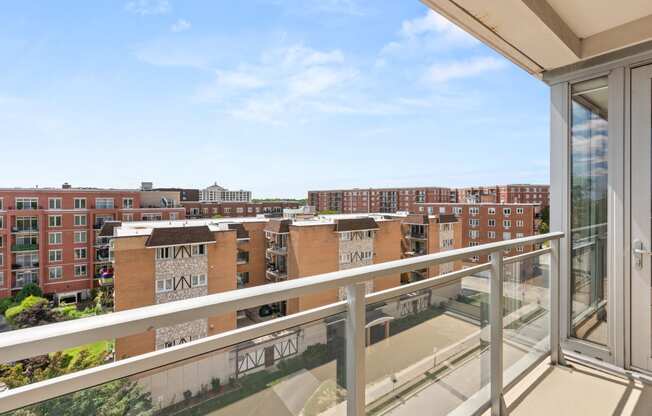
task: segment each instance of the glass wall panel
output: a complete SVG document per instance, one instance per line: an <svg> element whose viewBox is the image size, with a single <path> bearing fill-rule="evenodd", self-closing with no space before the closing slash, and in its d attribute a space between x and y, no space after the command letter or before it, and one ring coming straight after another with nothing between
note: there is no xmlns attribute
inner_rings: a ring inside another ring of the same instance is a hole
<svg viewBox="0 0 652 416"><path fill-rule="evenodd" d="M607 346L607 303L608 299L607 286L608 277L607 260L607 219L608 207L607 200L608 178L608 94L607 77L577 83L572 87L571 168L571 271L570 275L571 311L571 335L580 339Z"/></svg>

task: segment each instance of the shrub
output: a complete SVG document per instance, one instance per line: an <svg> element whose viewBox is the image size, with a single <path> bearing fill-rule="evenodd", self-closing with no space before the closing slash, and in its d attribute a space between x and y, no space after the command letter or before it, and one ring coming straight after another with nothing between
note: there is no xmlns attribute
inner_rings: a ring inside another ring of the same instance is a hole
<svg viewBox="0 0 652 416"><path fill-rule="evenodd" d="M211 381L212 390L217 391L221 388L220 387L221 382L219 378L212 378Z"/></svg>
<svg viewBox="0 0 652 416"><path fill-rule="evenodd" d="M26 297L33 296L41 298L44 295L41 289L37 284L31 283L24 286L15 297L15 303L21 303Z"/></svg>
<svg viewBox="0 0 652 416"><path fill-rule="evenodd" d="M187 390L183 392L184 398L186 401L190 400L193 396L192 392L189 390Z"/></svg>
<svg viewBox="0 0 652 416"><path fill-rule="evenodd" d="M8 309L13 306L15 306L14 299L11 297L6 298L0 299L0 315L4 315L7 310Z"/></svg>

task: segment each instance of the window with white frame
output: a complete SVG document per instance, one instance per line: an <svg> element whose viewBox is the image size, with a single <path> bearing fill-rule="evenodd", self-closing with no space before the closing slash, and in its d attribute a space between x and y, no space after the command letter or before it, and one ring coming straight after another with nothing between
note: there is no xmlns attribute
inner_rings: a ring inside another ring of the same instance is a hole
<svg viewBox="0 0 652 416"><path fill-rule="evenodd" d="M61 266L57 266L53 267L48 268L48 274L49 280L58 280L62 279L63 275L63 267Z"/></svg>
<svg viewBox="0 0 652 416"><path fill-rule="evenodd" d="M516 223L516 227L522 228L524 225L524 221L522 220L517 220Z"/></svg>
<svg viewBox="0 0 652 416"><path fill-rule="evenodd" d="M4 264L4 253L0 252L0 266L3 266Z"/></svg>
<svg viewBox="0 0 652 416"><path fill-rule="evenodd" d="M173 221L178 219L178 213L174 212L170 212L172 213L169 213L169 219Z"/></svg>
<svg viewBox="0 0 652 416"><path fill-rule="evenodd" d="M460 215L462 214L463 208L461 207L453 207L453 214Z"/></svg>
<svg viewBox="0 0 652 416"><path fill-rule="evenodd" d="M142 220L145 221L160 221L162 218L162 214L160 213L143 213L142 216Z"/></svg>
<svg viewBox="0 0 652 416"><path fill-rule="evenodd" d="M57 245L62 244L62 233L60 232L50 232L48 235L48 241L50 245Z"/></svg>
<svg viewBox="0 0 652 416"><path fill-rule="evenodd" d="M51 215L48 217L48 221L49 227L61 227L62 225L62 216L60 215Z"/></svg>
<svg viewBox="0 0 652 416"><path fill-rule="evenodd" d="M3 229L4 227L4 216L0 216L0 229Z"/></svg>
<svg viewBox="0 0 652 416"><path fill-rule="evenodd" d="M496 232L494 231L488 231L487 234L488 238L491 239L495 239L496 237Z"/></svg>
<svg viewBox="0 0 652 416"><path fill-rule="evenodd" d="M74 225L77 226L86 226L87 224L87 215L83 214L78 214L74 215Z"/></svg>
<svg viewBox="0 0 652 416"><path fill-rule="evenodd" d="M198 244L200 245L193 245L191 250L192 256L202 256L206 255L206 245L202 244Z"/></svg>
<svg viewBox="0 0 652 416"><path fill-rule="evenodd" d="M98 209L114 209L114 199L112 198L96 198L95 201L95 208Z"/></svg>
<svg viewBox="0 0 652 416"><path fill-rule="evenodd" d="M522 238L524 237L524 233L516 233L515 236L517 238Z"/></svg>
<svg viewBox="0 0 652 416"><path fill-rule="evenodd" d="M0 248L4 247L3 246L4 240L4 238L1 234L0 237Z"/></svg>
<svg viewBox="0 0 652 416"><path fill-rule="evenodd" d="M48 208L51 209L61 209L62 207L62 199L58 197L56 198L49 198L48 201Z"/></svg>
<svg viewBox="0 0 652 416"><path fill-rule="evenodd" d="M340 233L340 240L345 241L353 240L352 239L352 233L350 232L344 232Z"/></svg>
<svg viewBox="0 0 652 416"><path fill-rule="evenodd" d="M168 278L164 279L160 279L156 281L156 292L158 293L162 293L169 292L173 290L173 279L171 278Z"/></svg>
<svg viewBox="0 0 652 416"><path fill-rule="evenodd" d="M495 215L496 211L495 208L491 207L489 208L488 209L488 214L491 215Z"/></svg>
<svg viewBox="0 0 652 416"><path fill-rule="evenodd" d="M62 260L62 256L63 250L59 249L53 249L48 251L48 256L49 262L61 262Z"/></svg>
<svg viewBox="0 0 652 416"><path fill-rule="evenodd" d="M516 214L523 214L524 212L524 208L516 208Z"/></svg>
<svg viewBox="0 0 652 416"><path fill-rule="evenodd" d="M506 215L511 215L511 208L504 208L503 210L503 214Z"/></svg>
<svg viewBox="0 0 652 416"><path fill-rule="evenodd" d="M225 207L224 209L224 213L226 214L230 214L231 212L231 208L229 207Z"/></svg>
<svg viewBox="0 0 652 416"><path fill-rule="evenodd" d="M203 275L192 275L191 278L191 287L197 287L206 286L207 282L206 275L201 274Z"/></svg>
<svg viewBox="0 0 652 416"><path fill-rule="evenodd" d="M479 226L480 224L480 220L476 218L469 218L469 225L472 226Z"/></svg>
<svg viewBox="0 0 652 416"><path fill-rule="evenodd" d="M503 220L503 227L506 228L510 228L511 226L511 220Z"/></svg>
<svg viewBox="0 0 652 416"><path fill-rule="evenodd" d="M4 200L1 196L0 198L0 210L3 210L4 208Z"/></svg>
<svg viewBox="0 0 652 416"><path fill-rule="evenodd" d="M75 277L83 277L87 276L87 265L75 265L74 268L74 273Z"/></svg>
<svg viewBox="0 0 652 416"><path fill-rule="evenodd" d="M496 225L496 220L494 219L489 219L488 222L488 226L491 227L495 227Z"/></svg>
<svg viewBox="0 0 652 416"><path fill-rule="evenodd" d="M237 207L236 210L236 212L240 214L244 213L244 208L242 207Z"/></svg>
<svg viewBox="0 0 652 416"><path fill-rule="evenodd" d="M86 209L86 198L81 197L78 197L74 198L74 209Z"/></svg>
<svg viewBox="0 0 652 416"><path fill-rule="evenodd" d="M170 247L161 247L157 248L157 254L156 258L159 259L167 259L171 258L171 253L172 251Z"/></svg>
<svg viewBox="0 0 652 416"><path fill-rule="evenodd" d="M87 235L86 231L75 231L74 234L74 243L86 243L87 241Z"/></svg>
<svg viewBox="0 0 652 416"><path fill-rule="evenodd" d="M517 252L522 252L524 251L524 247L522 246L517 246L516 249Z"/></svg>
<svg viewBox="0 0 652 416"><path fill-rule="evenodd" d="M4 272L2 271L0 271L0 287L4 286Z"/></svg>
<svg viewBox="0 0 652 416"><path fill-rule="evenodd" d="M74 251L74 256L75 260L83 260L87 259L87 249L85 248L75 248Z"/></svg>
<svg viewBox="0 0 652 416"><path fill-rule="evenodd" d="M132 209L134 206L134 199L132 198L123 198L122 201L122 208L125 209Z"/></svg>
<svg viewBox="0 0 652 416"><path fill-rule="evenodd" d="M477 230L470 230L469 233L469 237L473 239L475 239L479 237L479 231Z"/></svg>
<svg viewBox="0 0 652 416"><path fill-rule="evenodd" d="M16 205L16 210L29 210L38 209L38 198L34 197L33 198L27 197L20 197L15 199Z"/></svg>
<svg viewBox="0 0 652 416"><path fill-rule="evenodd" d="M469 214L472 215L478 215L480 211L479 207L472 207L470 208L469 209Z"/></svg>
<svg viewBox="0 0 652 416"><path fill-rule="evenodd" d="M133 214L131 213L123 213L122 216L122 220L127 222L132 221L133 221Z"/></svg>

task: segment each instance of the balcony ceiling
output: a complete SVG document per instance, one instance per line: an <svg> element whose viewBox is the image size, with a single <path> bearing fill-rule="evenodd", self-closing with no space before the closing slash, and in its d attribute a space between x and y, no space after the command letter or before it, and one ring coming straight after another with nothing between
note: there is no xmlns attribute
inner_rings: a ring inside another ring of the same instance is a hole
<svg viewBox="0 0 652 416"><path fill-rule="evenodd" d="M652 1L648 0L486 0L421 0L426 4L531 73L540 76L545 72L572 64L613 51L638 44L652 39Z"/></svg>

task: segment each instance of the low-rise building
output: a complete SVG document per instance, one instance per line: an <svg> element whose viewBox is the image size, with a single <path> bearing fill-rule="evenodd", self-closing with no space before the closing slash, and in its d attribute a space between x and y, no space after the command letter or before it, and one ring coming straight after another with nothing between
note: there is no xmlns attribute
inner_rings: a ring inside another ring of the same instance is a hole
<svg viewBox="0 0 652 416"><path fill-rule="evenodd" d="M220 186L216 182L214 184L204 189L200 190L199 200L202 202L242 202L246 203L251 202L251 191L239 190L229 190Z"/></svg>

